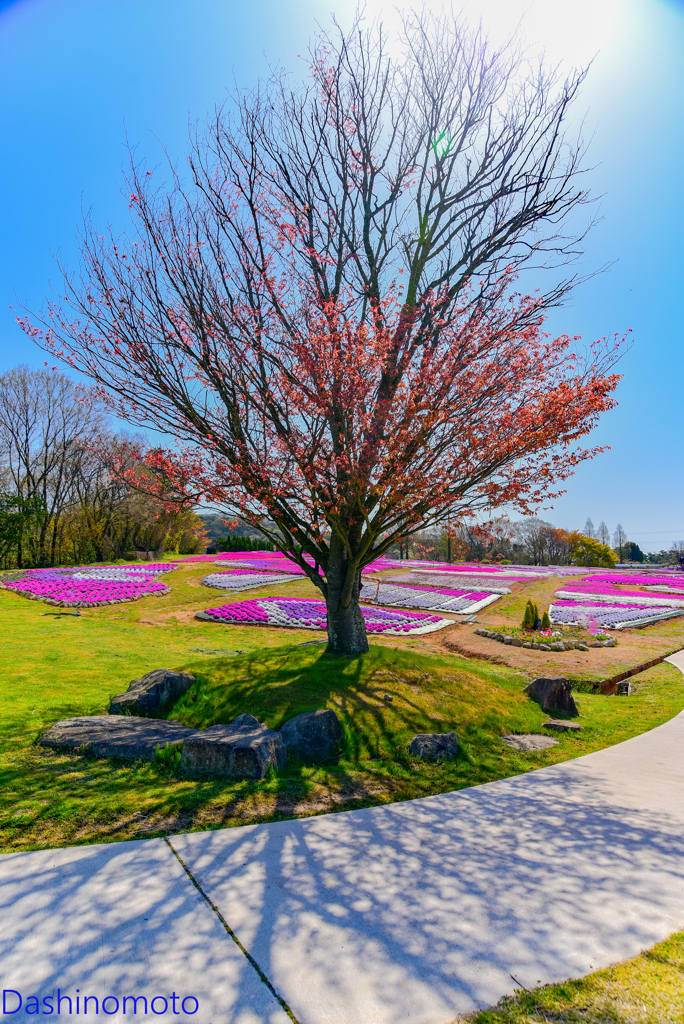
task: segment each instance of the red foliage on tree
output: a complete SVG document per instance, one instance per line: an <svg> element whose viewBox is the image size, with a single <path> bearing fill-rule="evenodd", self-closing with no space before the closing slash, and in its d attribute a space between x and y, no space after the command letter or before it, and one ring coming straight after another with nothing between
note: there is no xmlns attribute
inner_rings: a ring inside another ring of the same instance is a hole
<svg viewBox="0 0 684 1024"><path fill-rule="evenodd" d="M509 96L520 60L489 53L483 40L448 22L408 27L409 60L393 64L372 32L328 41L314 54L311 89L289 91L281 79L267 93L243 100L233 121L220 114L209 137L197 139L191 158L192 191L175 178L171 189L153 189L150 177L134 168L129 189L138 238L124 243L86 227L83 276L69 282L65 305L49 307L43 331L23 321L28 333L95 382L96 391L119 417L166 432L180 444L176 451L149 450L146 457L165 497L207 498L259 528L305 570L327 599L329 650L353 654L368 648L359 602L362 568L404 537L442 521L457 523L502 506L528 513L583 461L601 449L574 446L614 403L616 342L598 342L580 357L569 337L551 338L543 332L543 310L566 286L535 298L510 295L513 268L542 247L542 228L585 199L575 187L577 149L562 163L561 126L580 79L564 83L557 97L548 78ZM462 90L468 81L480 88L465 110Z"/></svg>

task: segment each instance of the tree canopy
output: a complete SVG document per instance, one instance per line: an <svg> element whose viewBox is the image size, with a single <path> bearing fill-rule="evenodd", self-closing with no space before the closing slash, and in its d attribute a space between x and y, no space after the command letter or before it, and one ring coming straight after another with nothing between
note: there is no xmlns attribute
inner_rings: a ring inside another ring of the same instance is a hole
<svg viewBox="0 0 684 1024"><path fill-rule="evenodd" d="M399 540L445 519L462 522L503 505L527 513L598 449L575 444L614 403L616 340L598 342L581 351L577 339L548 337L543 330L544 309L567 292L574 278L557 279L544 295L514 295L514 271L524 265L562 265L581 248L581 236L561 232L567 214L584 204L582 141L566 137L567 114L583 79L582 71L564 79L528 63L513 45L498 51L457 17L426 14L406 18L400 54L392 56L379 26L324 33L312 49L308 82L296 83L279 73L252 93L241 93L193 138L186 177L172 169L166 185L144 167L133 165L129 184L134 236L121 239L85 224L82 273L67 278L65 303L49 307L41 328L24 320L26 331L93 381L97 394L119 416L177 439L180 450L149 450L146 461L163 482L164 491L207 497L263 532L302 567L327 598L330 650L348 653L366 649L365 629L358 603L362 568Z"/></svg>

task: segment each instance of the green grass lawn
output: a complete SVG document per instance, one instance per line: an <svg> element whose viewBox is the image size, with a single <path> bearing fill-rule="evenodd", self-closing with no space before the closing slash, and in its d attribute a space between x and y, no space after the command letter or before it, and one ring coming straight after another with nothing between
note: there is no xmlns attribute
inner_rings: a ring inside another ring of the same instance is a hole
<svg viewBox="0 0 684 1024"><path fill-rule="evenodd" d="M522 693L526 679L513 669L466 659L403 639L396 649L389 638L374 643L369 654L355 659L331 659L310 631L225 626L193 619L198 609L251 595L223 596L198 585L208 566L187 564L168 577L172 594L74 614L0 591L0 788L0 851L6 851L160 835L176 831L224 826L399 800L470 786L534 769L618 742L663 722L684 708L684 676L667 664L639 675L635 694L627 699L578 694L583 730L579 735L560 736L557 747L529 754L512 751L501 740L502 732L540 732L546 715ZM188 777L162 765L117 763L46 750L35 743L48 724L66 716L106 712L110 696L125 689L131 679L155 667L184 669L195 673L197 682L168 715L196 727L227 721L247 710L274 728L301 711L332 706L344 724L345 749L338 763L309 766L290 764L285 772L258 782ZM457 731L463 751L454 763L431 765L411 759L406 744L417 731ZM258 591L303 596L313 588L304 580Z"/></svg>
<svg viewBox="0 0 684 1024"><path fill-rule="evenodd" d="M196 829L220 827L401 800L466 787L532 770L616 743L663 723L684 708L684 676L664 663L635 677L630 698L577 694L582 733L560 737L557 747L529 754L512 751L500 740L503 732L541 732L545 714L522 693L527 678L515 669L438 651L422 638L378 640L365 657L331 659L312 632L226 626L194 620L195 611L253 594L224 595L199 587L207 565L185 565L168 577L170 595L73 614L0 590L0 852L146 837ZM299 712L326 707L335 709L344 727L345 748L337 763L308 766L290 763L287 769L260 782L188 777L162 764L116 762L46 750L35 743L42 731L57 718L107 711L110 696L125 689L132 678L157 667L184 669L195 673L196 683L168 715L200 728L249 711L274 728ZM684 935L679 934L633 960L582 979L519 994L472 1018L473 1024L534 1024L549 1021L591 1024L652 1024L684 1020ZM411 759L406 744L417 731L457 731L462 752L455 762L430 765ZM258 591L312 597L311 584L299 581ZM517 616L522 595L515 595L504 612Z"/></svg>
<svg viewBox="0 0 684 1024"><path fill-rule="evenodd" d="M541 987L531 992L519 990L516 997L502 1000L495 1008L477 1013L462 1019L474 1024L600 1024L682 1024L684 1020L684 932L680 932L636 957L607 969L593 973L581 979Z"/></svg>

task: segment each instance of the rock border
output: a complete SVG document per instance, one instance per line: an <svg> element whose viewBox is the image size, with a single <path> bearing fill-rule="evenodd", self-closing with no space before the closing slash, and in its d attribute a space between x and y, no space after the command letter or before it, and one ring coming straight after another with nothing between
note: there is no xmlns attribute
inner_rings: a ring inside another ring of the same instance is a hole
<svg viewBox="0 0 684 1024"><path fill-rule="evenodd" d="M531 641L527 641L493 630L487 630L483 626L475 630L475 634L510 646L521 647L527 649L556 652L575 650L587 651L592 648L617 647L617 640L611 638L605 641L592 641L585 643L571 640L561 641L555 641L551 643L542 643Z"/></svg>

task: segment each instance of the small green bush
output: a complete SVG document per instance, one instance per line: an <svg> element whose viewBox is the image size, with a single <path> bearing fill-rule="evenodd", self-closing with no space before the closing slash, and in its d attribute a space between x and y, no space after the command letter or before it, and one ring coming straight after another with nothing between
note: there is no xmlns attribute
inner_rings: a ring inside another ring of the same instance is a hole
<svg viewBox="0 0 684 1024"><path fill-rule="evenodd" d="M176 769L180 766L182 755L182 748L183 744L170 744L167 742L163 747L158 744L155 750L155 763L159 764L171 769Z"/></svg>
<svg viewBox="0 0 684 1024"><path fill-rule="evenodd" d="M525 610L522 622L522 628L531 631L537 628L540 622L538 607L532 600L528 599Z"/></svg>

